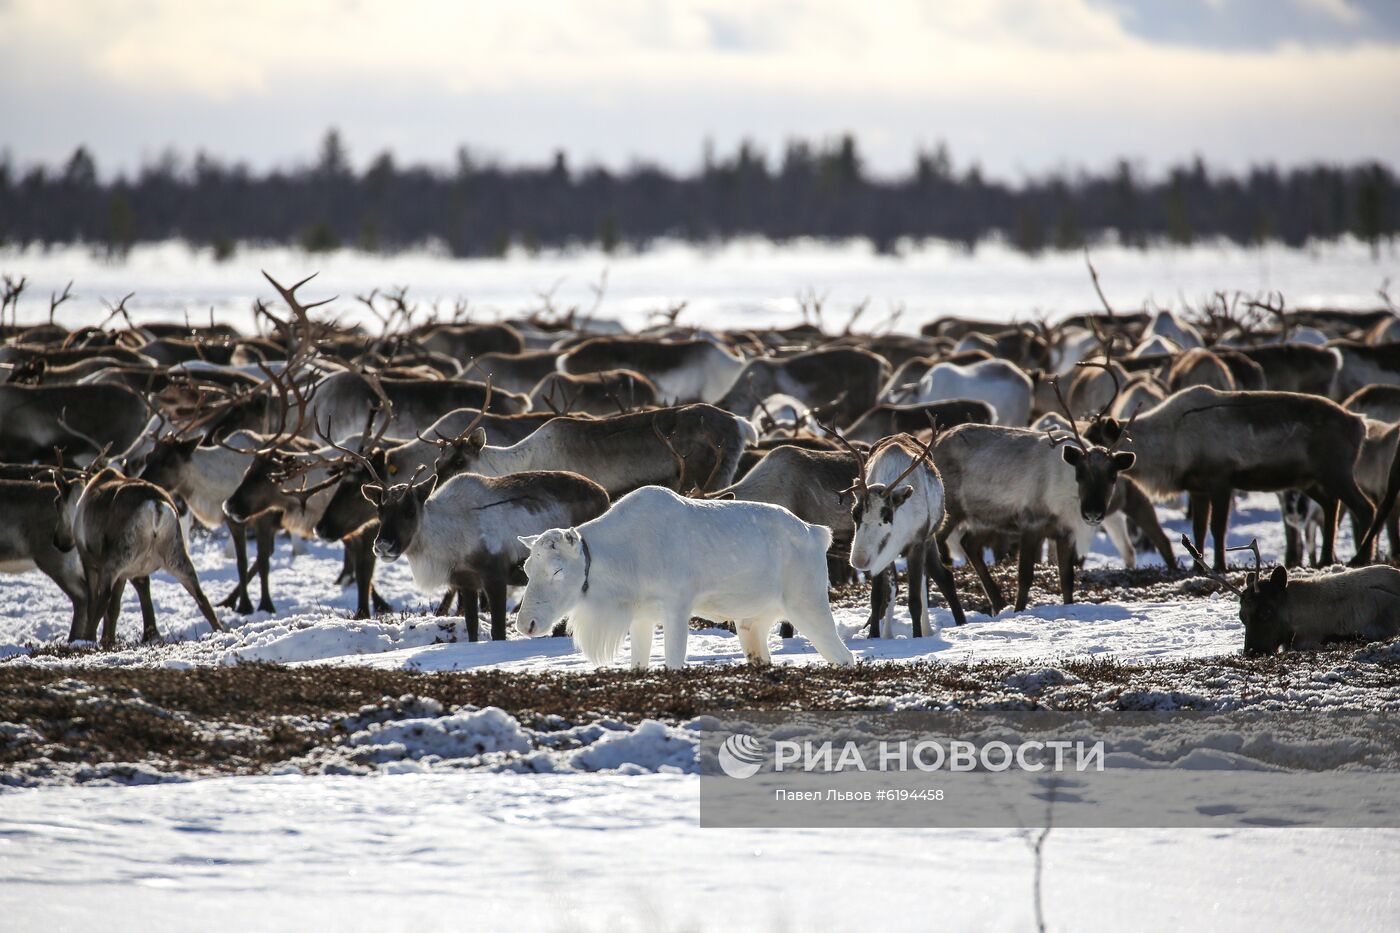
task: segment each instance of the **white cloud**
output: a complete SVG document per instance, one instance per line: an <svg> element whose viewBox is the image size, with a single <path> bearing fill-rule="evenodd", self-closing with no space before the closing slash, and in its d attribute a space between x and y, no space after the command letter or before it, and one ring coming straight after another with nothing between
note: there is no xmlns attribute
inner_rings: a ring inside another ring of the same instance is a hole
<svg viewBox="0 0 1400 933"><path fill-rule="evenodd" d="M1366 17L1364 12L1348 0L1293 0L1297 5L1305 9L1317 12L1329 17L1342 24L1352 26L1360 24Z"/></svg>
<svg viewBox="0 0 1400 933"><path fill-rule="evenodd" d="M1198 149L1224 158L1340 154L1400 137L1389 89L1400 84L1400 55L1392 45L1321 49L1292 46L1245 52L1153 45L1124 31L1112 10L1083 0L992 0L969 4L889 0L867 5L835 0L617 0L508 2L273 0L146 0L98 4L76 0L12 0L0 4L0 107L19 155L52 157L84 140L119 162L172 141L187 148L203 143L263 162L308 153L309 143L329 122L341 125L361 156L388 144L410 158L446 158L454 141L473 140L510 157L539 156L554 144L619 163L631 153L692 162L706 134L728 140L747 133L773 144L789 135L857 130L886 169L905 165L914 142L940 136L1001 170L1105 159L1112 152L1185 154ZM1344 16L1356 11L1343 0L1306 0Z"/></svg>

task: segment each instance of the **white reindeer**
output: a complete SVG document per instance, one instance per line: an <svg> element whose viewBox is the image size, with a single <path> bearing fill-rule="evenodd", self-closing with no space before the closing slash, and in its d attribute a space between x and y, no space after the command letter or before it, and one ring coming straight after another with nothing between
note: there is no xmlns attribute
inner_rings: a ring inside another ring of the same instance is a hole
<svg viewBox="0 0 1400 933"><path fill-rule="evenodd" d="M524 567L529 580L515 625L527 637L548 634L559 620L569 616L575 644L593 664L609 664L630 632L632 667L647 668L656 622L663 624L667 668L684 667L690 617L735 621L741 646L750 662L769 664L768 635L778 620L788 620L831 664L850 665L855 660L837 632L828 600L826 554L832 538L828 527L806 524L784 508L761 503L687 499L661 487L643 487L619 499L607 514L574 528L558 529L520 539L531 551Z"/></svg>
<svg viewBox="0 0 1400 933"><path fill-rule="evenodd" d="M966 365L940 363L930 369L919 381L908 403L923 403L960 398L983 400L995 407L998 424L1014 427L1023 427L1028 423L1032 406L1033 384L1029 376L1016 365L1007 361L994 359Z"/></svg>

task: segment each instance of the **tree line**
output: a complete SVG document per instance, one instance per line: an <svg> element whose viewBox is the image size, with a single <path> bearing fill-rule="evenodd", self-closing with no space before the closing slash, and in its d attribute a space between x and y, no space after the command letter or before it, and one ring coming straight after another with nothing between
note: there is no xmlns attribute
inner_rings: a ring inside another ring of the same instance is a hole
<svg viewBox="0 0 1400 933"><path fill-rule="evenodd" d="M1025 252L1074 248L1112 233L1129 246L1222 237L1240 244L1278 242L1293 245L1354 235L1377 248L1395 235L1400 219L1400 188L1390 167L1378 161L1351 165L1312 164L1283 170L1266 165L1238 175L1209 170L1200 158L1150 179L1124 159L1104 173L1051 174L1014 184L985 178L977 165L956 167L945 145L918 151L908 174L887 179L870 174L852 135L821 142L794 140L773 157L749 141L721 156L707 144L700 171L682 175L642 162L618 172L599 166L574 168L561 150L546 165L504 165L460 148L450 168L402 165L386 150L360 172L353 170L341 135L330 130L313 161L295 169L260 172L201 153L188 162L168 153L133 174L102 179L90 150L80 146L63 165L18 167L8 155L0 157L0 244L91 242L119 254L139 242L181 238L227 257L241 241L299 244L311 252L352 247L387 252L437 240L457 256L500 255L514 246L529 250L586 245L639 247L664 236L706 242L755 235L781 241L797 237L868 238L881 252L895 249L901 240L944 239L971 246L996 234Z"/></svg>

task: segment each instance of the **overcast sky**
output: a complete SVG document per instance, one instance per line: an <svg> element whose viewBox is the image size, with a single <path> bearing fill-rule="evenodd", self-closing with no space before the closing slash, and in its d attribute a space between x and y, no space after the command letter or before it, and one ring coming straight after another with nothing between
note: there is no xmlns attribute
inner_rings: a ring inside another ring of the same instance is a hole
<svg viewBox="0 0 1400 933"><path fill-rule="evenodd" d="M133 167L170 146L188 154L198 148L263 167L307 162L328 125L341 128L357 166L389 147L402 160L448 164L458 144L508 161L542 162L558 147L575 163L626 164L635 157L693 170L708 137L722 152L747 135L774 153L788 137L856 132L871 168L886 174L908 170L915 146L946 139L959 166L974 160L1004 179L1071 165L1098 168L1125 154L1150 169L1200 153L1216 166L1375 158L1400 164L1400 2L1377 0L984 0L970 3L903 0L576 0L394 0L0 0L0 144L21 162L63 159L81 142L93 149L103 174Z"/></svg>

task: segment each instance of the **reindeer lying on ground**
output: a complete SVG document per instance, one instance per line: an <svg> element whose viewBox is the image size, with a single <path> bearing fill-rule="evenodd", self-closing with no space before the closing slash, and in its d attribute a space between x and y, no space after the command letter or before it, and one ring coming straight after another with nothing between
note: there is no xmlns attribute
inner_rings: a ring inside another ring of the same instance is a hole
<svg viewBox="0 0 1400 933"><path fill-rule="evenodd" d="M81 637L85 640L96 639L98 619L103 618L102 646L114 647L122 594L127 580L136 588L143 614L143 641L159 640L150 593L149 575L161 569L171 574L194 598L202 615L216 632L223 629L200 585L187 551L175 504L162 488L142 480L128 478L112 467L105 467L89 479L74 509L73 532L86 579L88 618Z"/></svg>
<svg viewBox="0 0 1400 933"><path fill-rule="evenodd" d="M718 621L733 620L746 657L753 663L769 663L768 635L778 620L788 619L831 664L852 665L855 659L838 634L828 601L825 557L831 541L830 529L805 523L784 509L762 503L693 500L659 487L644 487L622 498L605 515L577 527L555 529L520 539L530 550L524 569L529 580L515 625L526 636L546 635L562 619L569 616L576 646L595 664L611 663L625 635L631 637L633 667L646 669L657 621L664 629L666 666L672 670L684 667L690 618L695 615Z"/></svg>
<svg viewBox="0 0 1400 933"><path fill-rule="evenodd" d="M1369 641L1386 640L1400 634L1400 569L1387 566L1373 566L1293 581L1284 567L1275 567L1267 580L1262 579L1257 539L1244 549L1254 550L1255 569L1247 574L1243 590L1235 586L1220 573L1209 570L1199 552L1183 534L1182 543L1202 572L1219 582L1240 598L1240 618L1245 628L1245 654L1271 655L1283 650L1315 650L1331 642L1358 639Z"/></svg>

